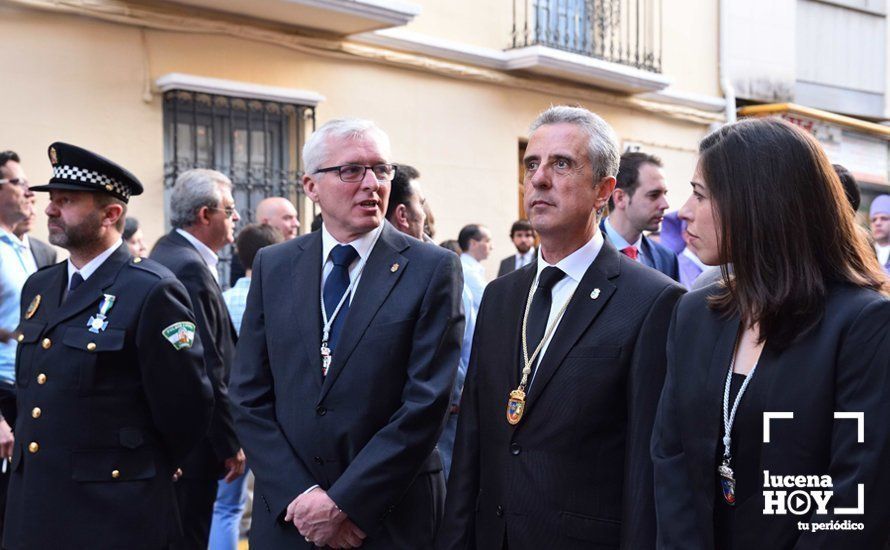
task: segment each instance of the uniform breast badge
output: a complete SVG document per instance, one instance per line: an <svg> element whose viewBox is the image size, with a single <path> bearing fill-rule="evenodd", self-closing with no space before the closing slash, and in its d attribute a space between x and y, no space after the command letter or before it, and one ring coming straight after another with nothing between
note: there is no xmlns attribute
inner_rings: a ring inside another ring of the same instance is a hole
<svg viewBox="0 0 890 550"><path fill-rule="evenodd" d="M116 299L115 295L105 294L101 303L100 302L99 310L96 315L91 316L87 324L90 332L96 334L106 329L108 324L107 319L107 315L114 304Z"/></svg>
<svg viewBox="0 0 890 550"><path fill-rule="evenodd" d="M41 295L37 294L32 300L29 305L26 311L25 315L25 319L31 319L34 315L39 307L41 300Z"/></svg>

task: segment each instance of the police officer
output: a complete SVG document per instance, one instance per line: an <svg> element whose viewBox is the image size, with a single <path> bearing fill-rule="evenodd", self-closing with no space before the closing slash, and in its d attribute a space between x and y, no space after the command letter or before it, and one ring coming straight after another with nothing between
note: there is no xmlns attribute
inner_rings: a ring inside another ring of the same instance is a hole
<svg viewBox="0 0 890 550"><path fill-rule="evenodd" d="M69 251L69 260L40 270L29 278L23 289L16 364L17 416L3 547L11 549L64 548L163 549L180 536L173 477L178 464L208 429L213 401L211 388L205 373L195 320L186 291L167 269L150 260L131 257L121 237L128 199L142 192L142 185L131 173L111 161L73 145L56 142L48 150L54 173L49 183L31 189L51 193L47 211L50 242Z"/></svg>

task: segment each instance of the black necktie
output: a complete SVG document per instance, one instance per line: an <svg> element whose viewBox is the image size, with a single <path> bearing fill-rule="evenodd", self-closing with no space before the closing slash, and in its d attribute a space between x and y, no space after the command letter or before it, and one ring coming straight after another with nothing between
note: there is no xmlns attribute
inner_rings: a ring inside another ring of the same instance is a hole
<svg viewBox="0 0 890 550"><path fill-rule="evenodd" d="M334 265L325 282L323 292L325 311L329 319L333 314L350 283L349 267L359 254L351 245L337 245L330 251L330 259ZM347 296L331 327L328 342L328 349L334 350L343 324L350 305L350 300Z"/></svg>
<svg viewBox="0 0 890 550"><path fill-rule="evenodd" d="M69 294L75 291L84 281L84 279L79 272L75 272L72 276L69 285L68 292Z"/></svg>
<svg viewBox="0 0 890 550"><path fill-rule="evenodd" d="M552 288L565 277L565 273L557 267L549 266L540 273L538 285L534 294L528 316L526 337L527 343L527 351L530 358L544 337L552 303ZM532 364L532 371L536 367Z"/></svg>

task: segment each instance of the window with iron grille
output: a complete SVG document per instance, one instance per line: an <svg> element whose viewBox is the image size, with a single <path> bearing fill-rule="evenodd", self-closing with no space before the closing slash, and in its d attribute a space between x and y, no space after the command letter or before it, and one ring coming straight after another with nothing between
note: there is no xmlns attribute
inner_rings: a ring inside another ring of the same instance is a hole
<svg viewBox="0 0 890 550"><path fill-rule="evenodd" d="M315 108L310 106L181 90L171 90L164 93L165 212L169 221L169 192L180 173L193 168L207 168L217 170L227 175L233 183L233 196L241 219L238 226L253 222L256 205L264 198L278 196L287 198L295 204L301 221L301 232L308 231L314 211L306 203L300 180L302 173L300 151L307 135L315 127ZM228 246L220 254L220 282L229 282L233 247Z"/></svg>

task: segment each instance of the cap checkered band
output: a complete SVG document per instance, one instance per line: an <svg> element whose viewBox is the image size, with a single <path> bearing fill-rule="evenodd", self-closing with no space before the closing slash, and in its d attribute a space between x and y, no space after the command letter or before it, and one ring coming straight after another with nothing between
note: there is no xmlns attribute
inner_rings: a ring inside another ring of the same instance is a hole
<svg viewBox="0 0 890 550"><path fill-rule="evenodd" d="M72 180L97 185L107 190L112 193L122 197L127 201L130 197L130 189L125 184L106 175L93 171L73 166L64 165L60 166L56 165L53 169L53 178ZM111 190L106 187L109 185L113 186Z"/></svg>

